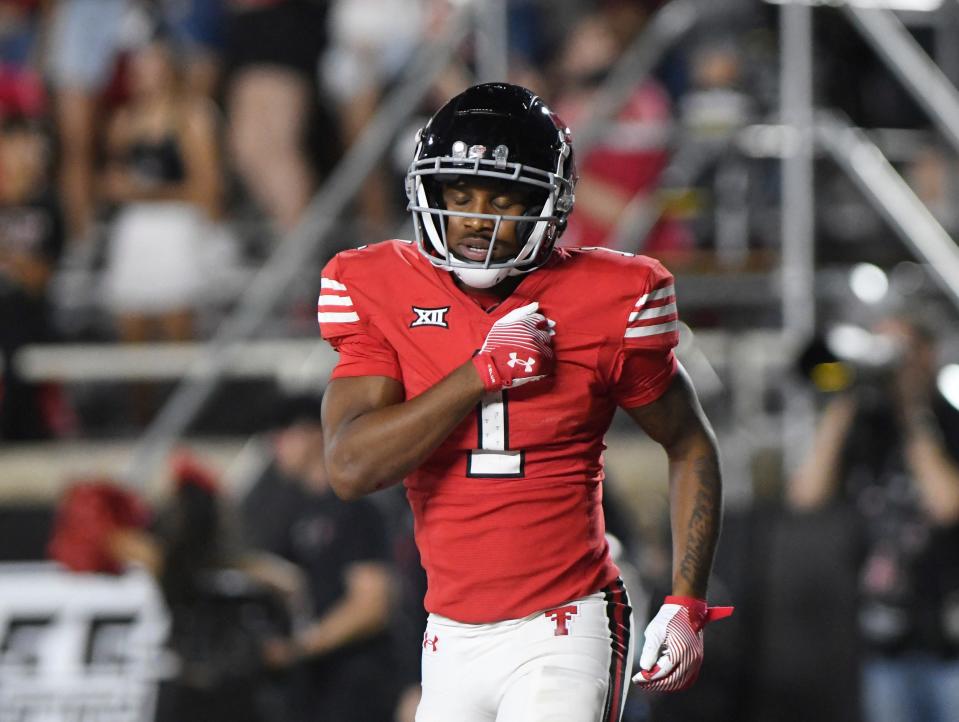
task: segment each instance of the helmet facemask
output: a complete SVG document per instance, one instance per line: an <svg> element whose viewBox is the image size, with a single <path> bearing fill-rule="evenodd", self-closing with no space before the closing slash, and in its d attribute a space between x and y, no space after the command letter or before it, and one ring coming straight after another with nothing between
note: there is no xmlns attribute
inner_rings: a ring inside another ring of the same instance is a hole
<svg viewBox="0 0 959 722"><path fill-rule="evenodd" d="M433 174L432 179L429 171L411 171L410 211L414 214L416 239L420 248L433 264L453 272L469 285L481 288L493 286L509 276L514 276L533 270L544 262L564 221L563 215L554 212L557 192L544 189L542 185L509 180L532 194L532 199L523 215L512 215L448 210L443 200L443 186L458 179L469 180L469 176L488 176L484 173ZM448 237L448 221L449 217L473 218L491 221L493 225L485 262L459 257L451 247ZM516 223L517 252L509 258L495 260L502 227L505 222Z"/></svg>

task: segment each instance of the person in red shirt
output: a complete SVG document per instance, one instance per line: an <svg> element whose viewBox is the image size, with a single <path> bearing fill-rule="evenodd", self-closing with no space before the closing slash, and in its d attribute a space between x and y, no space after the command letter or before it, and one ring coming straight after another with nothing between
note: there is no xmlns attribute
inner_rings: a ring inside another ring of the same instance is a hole
<svg viewBox="0 0 959 722"><path fill-rule="evenodd" d="M338 253L323 270L317 316L323 336L341 355L324 396L324 443L330 483L341 498L355 499L403 480L414 516L416 540L427 576L422 692L417 722L508 722L620 720L632 666L631 607L605 537L602 511L603 439L618 405L670 455L674 564L673 591L647 629L636 684L656 692L684 688L694 681L702 661L702 626L729 611L705 606L706 586L721 523L721 476L715 439L686 374L673 354L679 329L672 275L652 258L601 249L554 248L573 206L576 176L570 132L537 95L520 86L492 83L469 88L442 107L421 131L406 183L417 241L393 240Z"/></svg>

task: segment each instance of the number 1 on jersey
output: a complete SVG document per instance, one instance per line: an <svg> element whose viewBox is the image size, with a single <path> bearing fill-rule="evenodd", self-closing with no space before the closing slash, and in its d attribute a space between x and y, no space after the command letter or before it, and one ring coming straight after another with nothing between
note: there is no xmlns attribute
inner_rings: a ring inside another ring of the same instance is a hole
<svg viewBox="0 0 959 722"><path fill-rule="evenodd" d="M468 451L467 470L467 477L504 478L522 478L524 471L524 451L509 449L508 400L506 390L485 394L477 409L478 440L479 448Z"/></svg>

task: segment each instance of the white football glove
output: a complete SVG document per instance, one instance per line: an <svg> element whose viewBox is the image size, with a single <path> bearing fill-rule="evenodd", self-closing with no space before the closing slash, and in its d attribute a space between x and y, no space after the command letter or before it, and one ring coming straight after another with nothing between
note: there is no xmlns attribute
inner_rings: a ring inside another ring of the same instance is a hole
<svg viewBox="0 0 959 722"><path fill-rule="evenodd" d="M645 640L640 660L640 671L631 680L641 688L657 692L681 691L691 686L697 679L704 655L702 628L713 620L731 616L734 607L708 607L705 601L689 597L667 596L661 608L647 626L644 634Z"/></svg>

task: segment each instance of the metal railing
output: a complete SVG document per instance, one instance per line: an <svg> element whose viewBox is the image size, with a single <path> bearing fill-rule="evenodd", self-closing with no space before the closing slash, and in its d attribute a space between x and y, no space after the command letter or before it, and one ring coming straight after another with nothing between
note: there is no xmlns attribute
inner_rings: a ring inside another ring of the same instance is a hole
<svg viewBox="0 0 959 722"><path fill-rule="evenodd" d="M853 126L833 113L821 113L817 116L816 137L820 144L858 186L917 256L925 260L929 271L947 297L959 308L959 248L949 234L862 129Z"/></svg>
<svg viewBox="0 0 959 722"><path fill-rule="evenodd" d="M612 120L625 105L640 82L646 78L665 54L688 32L695 26L707 6L700 0L673 0L655 14L646 26L626 49L602 85L591 100L588 114L583 119L582 127L574 135L575 152L583 158L602 138Z"/></svg>
<svg viewBox="0 0 959 722"><path fill-rule="evenodd" d="M926 111L943 136L959 151L959 92L938 66L927 54L897 16L890 10L860 7L853 4L844 5L845 13L855 27L889 68L900 80L905 88Z"/></svg>

